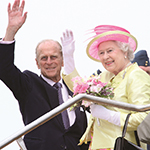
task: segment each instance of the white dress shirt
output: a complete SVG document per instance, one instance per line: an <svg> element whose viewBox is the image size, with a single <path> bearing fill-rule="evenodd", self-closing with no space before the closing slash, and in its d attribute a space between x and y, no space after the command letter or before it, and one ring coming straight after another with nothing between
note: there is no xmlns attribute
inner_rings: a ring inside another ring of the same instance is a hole
<svg viewBox="0 0 150 150"><path fill-rule="evenodd" d="M61 87L62 92L62 96L65 103L68 99L69 101L69 96L66 86L63 84L62 79L59 81L62 85L62 89ZM67 109L69 119L70 125L71 127L74 123L76 118L75 111L73 110L70 111L70 108ZM42 75L41 76L46 82L52 86L56 83L51 80L47 78Z"/></svg>

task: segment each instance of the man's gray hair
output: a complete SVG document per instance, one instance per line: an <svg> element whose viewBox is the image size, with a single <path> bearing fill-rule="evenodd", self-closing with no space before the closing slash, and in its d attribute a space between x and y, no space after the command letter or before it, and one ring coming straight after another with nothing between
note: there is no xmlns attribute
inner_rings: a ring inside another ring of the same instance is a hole
<svg viewBox="0 0 150 150"><path fill-rule="evenodd" d="M60 48L60 52L61 56L63 56L62 52L62 48L61 44L57 41L50 39L44 39L46 40L42 40L41 43L40 41L36 47L35 54L36 54L36 58L38 58L38 49L40 45L41 44L47 42L55 42L57 45L58 43L58 45Z"/></svg>

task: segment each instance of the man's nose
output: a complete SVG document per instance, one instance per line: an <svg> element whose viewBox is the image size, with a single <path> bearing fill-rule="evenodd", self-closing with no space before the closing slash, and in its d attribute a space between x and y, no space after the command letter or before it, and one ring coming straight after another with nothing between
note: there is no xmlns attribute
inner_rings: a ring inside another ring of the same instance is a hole
<svg viewBox="0 0 150 150"><path fill-rule="evenodd" d="M50 57L48 57L46 62L47 62L49 65L52 61Z"/></svg>

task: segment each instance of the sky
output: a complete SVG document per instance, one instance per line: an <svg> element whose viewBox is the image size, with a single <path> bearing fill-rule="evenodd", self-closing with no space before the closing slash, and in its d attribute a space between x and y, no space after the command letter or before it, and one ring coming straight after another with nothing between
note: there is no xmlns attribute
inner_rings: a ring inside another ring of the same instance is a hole
<svg viewBox="0 0 150 150"><path fill-rule="evenodd" d="M18 32L15 38L16 42L15 49L15 64L21 71L28 70L32 71L38 74L40 74L35 62L35 48L38 43L39 42L44 39L52 39L56 40L60 42L60 38L63 32L67 29L72 30L74 34L75 44L75 50L74 54L75 62L76 67L81 76L89 76L98 69L103 71L104 69L100 63L90 60L86 54L86 48L87 42L84 41L91 35L87 34L89 30L99 25L109 24L110 25L116 25L124 28L128 30L131 34L137 38L138 44L137 51L143 49L147 50L149 57L150 55L150 43L149 45L150 25L149 17L150 11L150 0L25 0L25 9L28 13L26 22ZM0 142L14 133L23 128L22 116L20 115L18 103L11 92L0 80ZM7 6L9 2L13 5L13 0L0 0L0 37L4 37L8 21L7 12ZM20 149L16 142L14 142L2 149L7 150L15 150Z"/></svg>

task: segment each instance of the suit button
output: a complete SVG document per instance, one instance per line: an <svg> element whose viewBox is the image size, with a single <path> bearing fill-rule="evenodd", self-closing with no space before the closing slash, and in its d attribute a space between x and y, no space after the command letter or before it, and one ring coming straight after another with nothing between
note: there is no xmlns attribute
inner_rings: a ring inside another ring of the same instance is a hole
<svg viewBox="0 0 150 150"><path fill-rule="evenodd" d="M67 147L63 145L61 145L61 148L65 150L67 150Z"/></svg>

